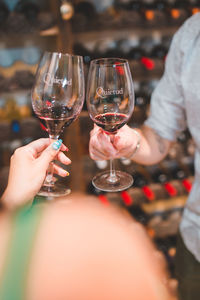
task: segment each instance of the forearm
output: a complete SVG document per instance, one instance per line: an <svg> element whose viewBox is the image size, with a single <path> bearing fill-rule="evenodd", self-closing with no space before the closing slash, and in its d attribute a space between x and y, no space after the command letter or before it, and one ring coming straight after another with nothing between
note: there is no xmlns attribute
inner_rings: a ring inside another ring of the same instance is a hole
<svg viewBox="0 0 200 300"><path fill-rule="evenodd" d="M140 164L148 165L155 164L161 161L167 154L169 150L171 143L173 143L168 140L164 139L154 130L144 125L141 129L137 129L137 131L140 135L140 145L139 149L135 152L131 158L131 159ZM138 141L138 139L137 135L133 132L134 137L134 140Z"/></svg>

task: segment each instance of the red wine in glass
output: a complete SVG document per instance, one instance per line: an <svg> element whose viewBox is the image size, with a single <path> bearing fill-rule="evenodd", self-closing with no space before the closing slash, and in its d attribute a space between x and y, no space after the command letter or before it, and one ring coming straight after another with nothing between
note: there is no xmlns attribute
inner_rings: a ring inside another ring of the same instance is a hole
<svg viewBox="0 0 200 300"><path fill-rule="evenodd" d="M79 113L79 111L77 111L77 113L71 116L66 113L66 107L62 107L61 105L61 107L49 109L43 109L37 116L42 120L40 121L44 121L46 129L50 136L59 136L62 131L63 131L65 127L67 127L78 117Z"/></svg>
<svg viewBox="0 0 200 300"><path fill-rule="evenodd" d="M118 132L116 131L128 122L126 121L130 118L128 116L122 113L103 113L105 114L100 114L94 117L93 120L98 126L102 128L105 132L114 134L114 133Z"/></svg>

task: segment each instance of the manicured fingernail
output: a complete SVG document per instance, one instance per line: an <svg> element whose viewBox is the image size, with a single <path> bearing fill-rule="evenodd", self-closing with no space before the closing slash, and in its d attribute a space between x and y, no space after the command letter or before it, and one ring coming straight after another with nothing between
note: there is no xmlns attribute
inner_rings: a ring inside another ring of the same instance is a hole
<svg viewBox="0 0 200 300"><path fill-rule="evenodd" d="M69 176L70 173L67 171L65 171L65 175L68 176Z"/></svg>
<svg viewBox="0 0 200 300"><path fill-rule="evenodd" d="M61 145L63 141L62 140L62 139L59 139L58 141Z"/></svg>
<svg viewBox="0 0 200 300"><path fill-rule="evenodd" d="M58 150L61 146L61 143L59 141L55 141L52 145L52 147L54 150Z"/></svg>

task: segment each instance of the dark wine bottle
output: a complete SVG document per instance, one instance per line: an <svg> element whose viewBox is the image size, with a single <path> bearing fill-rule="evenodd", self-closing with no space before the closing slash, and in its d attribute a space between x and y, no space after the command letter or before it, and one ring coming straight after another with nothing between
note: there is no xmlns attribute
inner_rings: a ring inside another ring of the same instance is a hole
<svg viewBox="0 0 200 300"><path fill-rule="evenodd" d="M95 52L95 56L100 58L101 57L119 57L123 56L121 52L121 49L118 48L118 42L116 41L112 38L109 38L102 40L96 44L94 51Z"/></svg>
<svg viewBox="0 0 200 300"><path fill-rule="evenodd" d="M128 0L115 0L114 3L115 9L120 10L118 11L124 10L128 10L128 8L130 1Z"/></svg>
<svg viewBox="0 0 200 300"><path fill-rule="evenodd" d="M143 23L141 12L142 10L142 4L141 0L137 1L139 0L130 0L127 5L127 11L131 12L130 13L130 19L132 15L132 19L131 23L133 23L139 25Z"/></svg>
<svg viewBox="0 0 200 300"><path fill-rule="evenodd" d="M148 23L149 24L147 25L152 24L157 26L159 23L159 26L166 24L166 9L167 5L166 2L158 0L143 0L143 3L142 12L145 19Z"/></svg>
<svg viewBox="0 0 200 300"><path fill-rule="evenodd" d="M167 11L170 17L172 23L175 24L179 24L183 22L189 16L188 5L186 0L181 0L183 1L177 0L168 0L168 4Z"/></svg>
<svg viewBox="0 0 200 300"><path fill-rule="evenodd" d="M93 55L92 51L91 51L87 48L86 48L84 44L77 42L75 42L73 48L73 52L77 55L83 56L83 59L85 64L89 64L92 59L93 59Z"/></svg>
<svg viewBox="0 0 200 300"><path fill-rule="evenodd" d="M96 22L93 21L97 20L97 15L95 7L92 2L85 1L81 1L77 3L76 3L74 7L74 15L72 19L72 25L74 30L77 31L83 31L86 29L94 29L95 25Z"/></svg>
<svg viewBox="0 0 200 300"><path fill-rule="evenodd" d="M15 8L15 10L16 12L24 14L27 19L32 22L35 22L37 19L38 14L40 9L39 8L39 7L35 2L31 1L22 0L18 2Z"/></svg>
<svg viewBox="0 0 200 300"><path fill-rule="evenodd" d="M135 106L142 109L146 108L147 103L148 105L148 100L146 94L140 90L141 91L135 92Z"/></svg>
<svg viewBox="0 0 200 300"><path fill-rule="evenodd" d="M166 24L167 20L166 9L167 11L167 5L165 1L155 0L154 4L155 8L155 11L157 24Z"/></svg>
<svg viewBox="0 0 200 300"><path fill-rule="evenodd" d="M187 168L188 172L190 176L194 176L194 171L195 173L194 166L194 157L192 156L184 156L181 161L181 165L182 165Z"/></svg>
<svg viewBox="0 0 200 300"><path fill-rule="evenodd" d="M200 12L200 1L198 0L188 0L188 8L190 12L191 15L195 14L199 12Z"/></svg>
<svg viewBox="0 0 200 300"><path fill-rule="evenodd" d="M0 25L4 24L7 19L9 15L9 10L6 4L2 1L0 1Z"/></svg>
<svg viewBox="0 0 200 300"><path fill-rule="evenodd" d="M150 99L146 93L142 88L137 89L139 90L135 89L135 103L134 118L132 118L132 123L133 121L132 127L140 127L144 122L147 118L148 111L149 109L149 105ZM140 86L141 88L141 83Z"/></svg>
<svg viewBox="0 0 200 300"><path fill-rule="evenodd" d="M165 161L162 163L166 169L166 172L172 177L170 178L182 180L187 177L186 171L182 168L181 167L178 163L178 162L174 160L169 160L171 161Z"/></svg>
<svg viewBox="0 0 200 300"><path fill-rule="evenodd" d="M152 189L150 185L149 187L149 182L148 178L141 173L137 171L133 173L134 183L133 182L133 187L137 187L141 188L142 191L147 201L154 201L156 197L155 193ZM157 195L157 192L156 193Z"/></svg>
<svg viewBox="0 0 200 300"><path fill-rule="evenodd" d="M142 5L141 12L145 20L149 22L154 22L155 20L155 9L154 0L143 0L142 3Z"/></svg>
<svg viewBox="0 0 200 300"><path fill-rule="evenodd" d="M159 166L155 165L147 167L146 167L154 183L159 183L162 185L166 192L166 194L165 198L172 197L176 196L178 192L177 193L176 187L168 180L170 180L169 175L164 172Z"/></svg>
<svg viewBox="0 0 200 300"><path fill-rule="evenodd" d="M141 25L143 20L142 21L141 8L142 4L141 1L135 0L116 0L115 3L115 8L119 15L120 15L121 23L121 24L128 25Z"/></svg>
<svg viewBox="0 0 200 300"><path fill-rule="evenodd" d="M160 43L161 44L156 44L153 48L151 52L151 57L162 60L165 60L165 58L167 54L168 50L164 45Z"/></svg>
<svg viewBox="0 0 200 300"><path fill-rule="evenodd" d="M96 10L94 4L92 2L86 1L81 1L76 4L75 5L75 13L84 15L86 17L90 20L95 18L96 14Z"/></svg>
<svg viewBox="0 0 200 300"><path fill-rule="evenodd" d="M134 186L137 187L141 188L142 187L148 184L148 181L145 177L145 176L138 172L134 172L133 176L134 178Z"/></svg>
<svg viewBox="0 0 200 300"><path fill-rule="evenodd" d="M137 221L142 224L146 226L148 222L149 218L148 216L143 210L141 206L133 205L129 207L128 206L128 210L132 217Z"/></svg>
<svg viewBox="0 0 200 300"><path fill-rule="evenodd" d="M166 48L168 52L169 49L171 44L172 39L172 35L163 35L162 38L161 44L162 44L164 48L165 46L165 50Z"/></svg>
<svg viewBox="0 0 200 300"><path fill-rule="evenodd" d="M155 42L152 36L145 36L140 39L140 46L142 55L141 60L140 58L141 63L145 69L151 71L155 69L155 67L156 67L154 58L151 57L151 53L154 46Z"/></svg>
<svg viewBox="0 0 200 300"><path fill-rule="evenodd" d="M171 277L174 277L175 265L175 258L176 250L177 236L175 235L171 235L173 236L162 238L155 238L154 240L155 246L156 244L157 249L163 253L166 260L168 269Z"/></svg>

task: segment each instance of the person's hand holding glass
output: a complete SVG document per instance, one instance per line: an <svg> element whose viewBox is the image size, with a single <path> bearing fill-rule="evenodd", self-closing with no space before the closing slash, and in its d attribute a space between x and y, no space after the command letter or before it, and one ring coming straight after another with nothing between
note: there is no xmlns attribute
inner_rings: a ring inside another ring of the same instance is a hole
<svg viewBox="0 0 200 300"><path fill-rule="evenodd" d="M134 90L132 78L129 67L128 61L124 59L112 58L103 58L101 59L93 60L90 65L88 78L87 97L87 105L90 117L98 126L102 128L104 132L110 136L111 143L114 138L114 136L120 128L126 124L132 115L134 108ZM110 159L110 170L99 174L94 177L92 182L95 187L101 190L110 192L121 191L130 187L133 183L133 179L131 175L121 171L115 171L112 156Z"/></svg>
<svg viewBox="0 0 200 300"><path fill-rule="evenodd" d="M38 67L35 84L32 93L32 104L35 114L45 123L50 139L54 142L57 140L64 127L69 126L78 116L81 111L83 105L85 92L84 83L83 62L82 57L74 55L52 52L54 53L45 52ZM57 196L69 194L70 189L57 184L55 184L53 176L53 161L49 167L45 181L38 195L49 196Z"/></svg>

